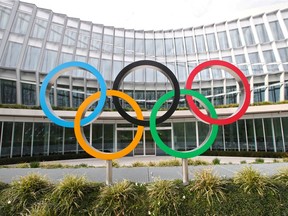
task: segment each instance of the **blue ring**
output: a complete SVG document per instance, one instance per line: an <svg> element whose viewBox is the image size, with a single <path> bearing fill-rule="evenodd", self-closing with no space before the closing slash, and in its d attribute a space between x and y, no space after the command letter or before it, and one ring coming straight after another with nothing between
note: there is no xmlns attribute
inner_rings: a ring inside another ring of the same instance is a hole
<svg viewBox="0 0 288 216"><path fill-rule="evenodd" d="M68 68L71 67L76 67L87 70L88 71L92 73L97 79L99 83L101 91L101 94L97 105L92 113L88 116L82 119L80 123L81 126L88 124L98 117L101 113L106 101L106 93L107 89L105 81L103 77L98 70L89 64L83 62L71 61L73 62L68 62L60 65L55 68L50 72L47 75L43 81L40 91L40 104L44 113L51 121L60 126L69 128L73 128L74 126L74 122L64 120L54 114L50 104L48 107L47 103L51 103L49 101L49 96L47 99L46 91L49 84L51 84L50 80L52 80L54 76L59 76L64 72L63 70Z"/></svg>

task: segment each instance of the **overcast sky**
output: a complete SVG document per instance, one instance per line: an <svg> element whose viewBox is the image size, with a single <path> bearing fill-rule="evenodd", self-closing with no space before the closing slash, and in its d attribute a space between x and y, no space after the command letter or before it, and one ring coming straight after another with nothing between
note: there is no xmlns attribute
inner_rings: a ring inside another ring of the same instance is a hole
<svg viewBox="0 0 288 216"><path fill-rule="evenodd" d="M54 12L66 14L69 16L78 18L96 23L123 28L127 28L150 30L172 29L183 28L223 21L243 16L242 14L251 14L251 10L261 7L269 8L282 3L288 3L288 0L199 0L147 0L143 1L135 0L52 0L21 0L24 1L33 3L40 7L53 10Z"/></svg>

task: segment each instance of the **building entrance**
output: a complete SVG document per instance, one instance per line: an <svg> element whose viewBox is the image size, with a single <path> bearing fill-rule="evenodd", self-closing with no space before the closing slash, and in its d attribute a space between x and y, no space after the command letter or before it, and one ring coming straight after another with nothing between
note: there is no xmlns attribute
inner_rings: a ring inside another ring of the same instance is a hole
<svg viewBox="0 0 288 216"><path fill-rule="evenodd" d="M154 141L149 128L145 128L143 135L136 148L129 155L133 156L140 155L162 155L164 154L156 145ZM135 128L129 127L131 128L117 128L116 131L116 144L115 142L116 151L118 151L125 148L131 141L134 137L134 135L136 132L136 128ZM172 138L171 127L161 127L157 129L157 130L160 137L163 141L166 144L170 147L172 147Z"/></svg>

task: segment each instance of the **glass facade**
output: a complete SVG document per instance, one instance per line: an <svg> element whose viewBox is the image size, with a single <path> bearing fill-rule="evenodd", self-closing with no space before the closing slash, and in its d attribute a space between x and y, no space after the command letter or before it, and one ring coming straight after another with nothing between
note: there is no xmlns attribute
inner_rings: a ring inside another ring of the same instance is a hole
<svg viewBox="0 0 288 216"><path fill-rule="evenodd" d="M37 7L24 1L0 1L0 104L20 104L28 106L39 106L39 89L44 78L55 66L68 61L79 61L88 62L101 72L107 84L107 88L111 89L115 78L123 67L137 60L148 59L157 61L165 65L173 71L181 86L185 86L186 79L194 68L201 63L213 59L222 59L238 66L248 79L251 87L251 103L270 101L277 102L288 99L288 52L287 43L288 10L284 8L272 13L257 15L242 19L183 29L146 31L109 27L80 20ZM0 121L1 141L0 157L9 157L60 154L82 151L75 139L73 130L59 127L51 123L36 118L29 121L18 119L13 120L5 119ZM286 151L288 140L284 132L288 125L286 117L281 116L270 118L258 116L254 119L243 119L233 124L220 127L217 139L211 149L239 151ZM135 99L141 108L151 110L157 99L173 88L170 82L162 73L151 68L141 68L130 73L122 82L121 89ZM70 70L57 79L50 93L50 101L53 106L62 107L78 107L86 97L100 90L98 82L92 74L82 70ZM216 106L231 104L239 104L240 98L239 86L231 75L220 68L202 70L195 78L194 90L201 92ZM190 121L170 122L168 126L161 129L161 136L169 146L180 151L194 149L205 139L208 126L191 118ZM96 124L84 129L87 138L95 148L104 151L114 151L125 148L134 135L135 130L119 129L118 123L105 123ZM154 143L149 132L145 130L145 136L132 154L163 154ZM114 106L110 98L106 102L105 108L113 110ZM182 98L178 108L187 107L184 98ZM162 108L167 109L172 102L168 100ZM129 108L128 104L122 100L122 107Z"/></svg>

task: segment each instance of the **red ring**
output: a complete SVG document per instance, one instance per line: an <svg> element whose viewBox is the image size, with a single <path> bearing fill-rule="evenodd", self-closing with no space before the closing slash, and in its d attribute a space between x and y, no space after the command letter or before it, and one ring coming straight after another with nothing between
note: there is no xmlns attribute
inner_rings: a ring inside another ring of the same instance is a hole
<svg viewBox="0 0 288 216"><path fill-rule="evenodd" d="M223 119L214 119L202 113L193 101L192 96L186 96L186 99L192 111L197 118L207 123L219 125L225 125L230 124L236 121L242 117L245 113L249 106L250 102L250 86L248 81L242 71L235 66L230 63L220 60L211 60L200 64L193 70L191 72L187 80L186 85L186 89L192 89L192 83L196 75L203 70L209 68L213 66L217 66L224 67L224 69L228 70L229 74L231 71L233 76L233 71L243 83L245 100L243 101L242 106L238 108L237 112L230 116L230 117Z"/></svg>

